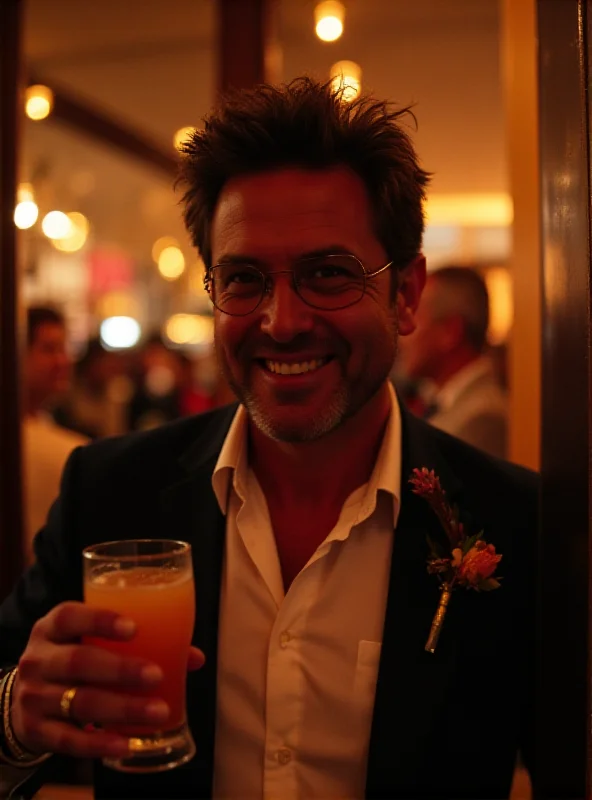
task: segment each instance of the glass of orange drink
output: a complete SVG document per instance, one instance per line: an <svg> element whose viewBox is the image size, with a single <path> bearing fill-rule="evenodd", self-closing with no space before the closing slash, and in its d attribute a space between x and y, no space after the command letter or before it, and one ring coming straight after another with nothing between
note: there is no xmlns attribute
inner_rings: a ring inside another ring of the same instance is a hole
<svg viewBox="0 0 592 800"><path fill-rule="evenodd" d="M84 579L84 601L90 606L114 611L133 620L137 626L135 635L126 642L87 637L84 642L97 645L118 654L144 658L160 666L165 677L152 691L142 690L136 694L161 698L168 704L171 711L164 731L153 726L119 725L108 729L129 738L129 754L121 758L105 758L104 762L108 767L127 772L155 772L175 768L195 756L195 745L186 721L186 685L188 654L193 635L195 616L195 596L190 545L184 542L167 540L126 540L99 544L83 549Z"/></svg>

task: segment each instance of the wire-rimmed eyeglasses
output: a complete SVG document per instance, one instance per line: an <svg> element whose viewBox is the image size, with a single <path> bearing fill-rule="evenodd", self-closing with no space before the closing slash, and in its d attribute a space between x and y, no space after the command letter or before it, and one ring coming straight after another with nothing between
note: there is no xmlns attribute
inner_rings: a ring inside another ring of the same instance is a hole
<svg viewBox="0 0 592 800"><path fill-rule="evenodd" d="M340 310L353 305L361 300L365 293L368 279L373 278L393 265L392 261L369 273L358 258L352 254L330 254L303 258L295 263L292 269L265 272L248 263L219 263L207 271L204 284L213 304L219 311L232 316L246 316L253 313L273 287L273 274L292 274L294 289L300 298L311 307L322 310Z"/></svg>

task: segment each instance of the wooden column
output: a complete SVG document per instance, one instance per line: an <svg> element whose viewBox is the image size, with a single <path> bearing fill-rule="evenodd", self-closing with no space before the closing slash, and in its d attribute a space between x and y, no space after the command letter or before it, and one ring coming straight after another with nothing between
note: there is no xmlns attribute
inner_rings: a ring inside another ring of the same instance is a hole
<svg viewBox="0 0 592 800"><path fill-rule="evenodd" d="M231 88L245 89L262 82L279 80L280 58L277 37L277 0L217 0L218 44L218 91L223 92Z"/></svg>
<svg viewBox="0 0 592 800"><path fill-rule="evenodd" d="M18 262L16 232L13 217L16 194L19 119L21 114L20 71L20 34L22 3L18 0L3 0L0 4L0 285L0 600L8 593L23 564L23 515L22 502L19 352Z"/></svg>
<svg viewBox="0 0 592 800"><path fill-rule="evenodd" d="M582 798L592 796L586 786L586 737L590 722L590 646L588 635L590 620L589 590L590 574L590 354L591 328L590 305L590 205L591 201L589 73L586 15L592 10L586 0L538 0L539 83L543 278L542 397L542 473L539 602L540 619L537 688L537 798Z"/></svg>
<svg viewBox="0 0 592 800"><path fill-rule="evenodd" d="M512 254L510 264L513 285L514 317L509 344L509 365L510 411L509 456L512 461L536 470L540 468L541 306L541 261L540 238L541 233L539 171L538 90L536 24L536 0L502 0L501 51L510 187L514 209Z"/></svg>

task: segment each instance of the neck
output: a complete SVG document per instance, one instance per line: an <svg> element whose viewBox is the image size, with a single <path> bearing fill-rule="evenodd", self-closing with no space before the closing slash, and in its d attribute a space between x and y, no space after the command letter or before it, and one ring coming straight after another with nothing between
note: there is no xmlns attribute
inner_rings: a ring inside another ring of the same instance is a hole
<svg viewBox="0 0 592 800"><path fill-rule="evenodd" d="M461 370L478 360L482 356L472 350L464 348L449 354L439 363L437 373L431 378L440 390L446 383L447 383Z"/></svg>
<svg viewBox="0 0 592 800"><path fill-rule="evenodd" d="M381 444L391 407L389 387L386 381L377 394L352 417L330 433L315 441L296 443L274 441L266 436L253 425L250 426L250 459L252 467L266 495L273 496L275 501L288 508L305 504L325 508L329 506L341 507L351 492L368 481L373 469Z"/></svg>

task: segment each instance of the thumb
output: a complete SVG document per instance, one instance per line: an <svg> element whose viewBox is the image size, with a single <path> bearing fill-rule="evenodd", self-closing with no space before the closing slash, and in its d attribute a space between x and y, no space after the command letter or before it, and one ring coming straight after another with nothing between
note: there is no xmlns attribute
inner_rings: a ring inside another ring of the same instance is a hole
<svg viewBox="0 0 592 800"><path fill-rule="evenodd" d="M194 647L190 647L188 657L188 670L191 671L199 669L204 665L205 661L205 657L202 651Z"/></svg>

